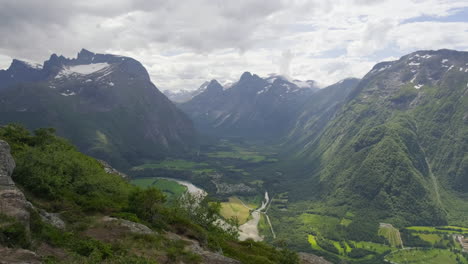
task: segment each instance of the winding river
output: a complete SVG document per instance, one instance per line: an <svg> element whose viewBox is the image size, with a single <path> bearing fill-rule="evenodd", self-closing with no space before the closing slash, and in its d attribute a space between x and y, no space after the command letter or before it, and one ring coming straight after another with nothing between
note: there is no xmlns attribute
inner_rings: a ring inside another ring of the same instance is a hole
<svg viewBox="0 0 468 264"><path fill-rule="evenodd" d="M251 213L252 218L248 221L239 227L239 240L244 241L248 239L251 239L255 241L262 241L263 237L259 233L258 226L262 212L266 216L271 229L271 224L269 221L268 217L264 212L268 205L270 201L269 197L268 192L265 192L264 200L259 208L255 209ZM207 192L200 188L187 181L180 180L171 178L166 178L160 177L158 178L174 181L182 185L187 187L188 192L195 197L202 198L206 196ZM227 225L226 221L219 221L223 224L220 225Z"/></svg>
<svg viewBox="0 0 468 264"><path fill-rule="evenodd" d="M266 208L268 204L270 199L269 198L268 192L265 192L265 195L264 200L259 208L254 210L251 214L252 218L248 221L239 227L239 240L243 241L249 239L251 239L255 241L262 241L263 237L259 235L258 224L260 220L261 216L261 214Z"/></svg>

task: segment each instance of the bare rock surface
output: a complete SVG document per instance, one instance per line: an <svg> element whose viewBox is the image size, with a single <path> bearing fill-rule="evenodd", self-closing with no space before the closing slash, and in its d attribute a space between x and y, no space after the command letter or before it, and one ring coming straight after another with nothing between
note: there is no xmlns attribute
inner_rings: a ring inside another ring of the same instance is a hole
<svg viewBox="0 0 468 264"><path fill-rule="evenodd" d="M15 162L13 158L10 153L10 146L5 141L1 140L0 141L0 188L12 188L16 187L11 177L11 175L15 167Z"/></svg>
<svg viewBox="0 0 468 264"><path fill-rule="evenodd" d="M39 208L39 213L42 221L51 225L59 229L64 230L66 226L65 222L61 219L59 214L57 213L49 213L44 210L40 209Z"/></svg>
<svg viewBox="0 0 468 264"><path fill-rule="evenodd" d="M300 252L302 253L298 253L300 261L301 264L333 264L322 257L317 256L312 254L306 253Z"/></svg>
<svg viewBox="0 0 468 264"><path fill-rule="evenodd" d="M166 233L166 237L172 240L181 240L186 241L188 245L187 245L185 249L196 254L201 256L203 259L202 263L209 264L241 264L241 262L239 261L225 256L220 253L209 251L203 248L198 241L187 238L176 234L171 232Z"/></svg>
<svg viewBox="0 0 468 264"><path fill-rule="evenodd" d="M31 251L23 249L16 249L0 247L0 264L40 264L41 262L41 258L35 253Z"/></svg>
<svg viewBox="0 0 468 264"><path fill-rule="evenodd" d="M11 177L12 174L15 167L15 163L13 157L11 156L9 144L0 139L0 213L14 218L23 224L29 231L29 223L30 215L29 211L34 207L26 199L24 195L15 185Z"/></svg>
<svg viewBox="0 0 468 264"><path fill-rule="evenodd" d="M126 174L121 172L114 168L109 164L105 161L101 160L98 160L98 161L103 167L106 173L111 174L116 174L123 178L124 179L128 180L129 178L130 177Z"/></svg>
<svg viewBox="0 0 468 264"><path fill-rule="evenodd" d="M107 216L103 218L104 223L105 222L115 222L119 225L128 228L130 232L138 234L154 234L155 232L145 225L138 223L122 219Z"/></svg>

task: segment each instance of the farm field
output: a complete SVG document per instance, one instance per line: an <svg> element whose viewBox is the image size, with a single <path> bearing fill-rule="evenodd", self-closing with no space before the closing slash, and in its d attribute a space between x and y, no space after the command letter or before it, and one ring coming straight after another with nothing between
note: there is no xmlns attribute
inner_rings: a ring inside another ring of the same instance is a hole
<svg viewBox="0 0 468 264"><path fill-rule="evenodd" d="M386 239L392 247L402 247L402 242L399 230L393 227L391 224L381 223L379 229L378 234L381 236L385 237Z"/></svg>
<svg viewBox="0 0 468 264"><path fill-rule="evenodd" d="M468 263L465 259L458 256L457 260L457 255L447 250L435 249L412 249L408 250L402 250L389 254L386 259L395 263L402 264L449 264Z"/></svg>
<svg viewBox="0 0 468 264"><path fill-rule="evenodd" d="M223 217L227 219L233 218L237 218L240 225L244 224L248 219L250 215L250 208L254 209L256 205L250 204L245 204L237 197L230 197L228 201L229 202L222 202L221 205L221 210L220 212Z"/></svg>
<svg viewBox="0 0 468 264"><path fill-rule="evenodd" d="M131 180L131 183L135 185L143 188L154 187L161 190L169 199L174 199L185 193L187 191L187 187L184 186L174 181L164 179L156 178L139 178Z"/></svg>
<svg viewBox="0 0 468 264"><path fill-rule="evenodd" d="M156 169L180 170L189 170L191 169L205 167L209 165L206 163L199 163L185 160L175 159L168 159L157 163L146 163L139 166L133 167L132 170Z"/></svg>

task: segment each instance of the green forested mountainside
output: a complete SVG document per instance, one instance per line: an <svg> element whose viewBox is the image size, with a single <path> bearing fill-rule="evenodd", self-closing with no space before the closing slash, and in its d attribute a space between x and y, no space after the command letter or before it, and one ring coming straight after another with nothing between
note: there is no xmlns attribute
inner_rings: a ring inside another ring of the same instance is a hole
<svg viewBox="0 0 468 264"><path fill-rule="evenodd" d="M212 223L218 218L220 203L204 199L197 208L187 208L183 203L165 204L165 197L159 190L152 188L144 190L130 184L118 175L106 173L101 164L94 159L78 152L75 147L63 139L55 136L52 129L38 129L32 134L23 127L16 125L9 125L0 128L0 139L7 141L10 145L12 154L17 164L12 176L13 179L36 209L31 211L30 230L0 213L0 245L10 247L25 248L38 252L45 263L203 263L203 258L188 247L190 240L197 241L206 251L222 252L227 256L245 263L298 263L297 255L288 250L276 249L266 244L251 241L239 242L234 232L224 231ZM108 215L148 225L154 232L147 234L132 234L123 232L120 228L102 220ZM50 213L55 213L66 222L66 230L61 230L43 221L35 210L45 210Z"/></svg>
<svg viewBox="0 0 468 264"><path fill-rule="evenodd" d="M314 141L321 133L329 121L334 118L335 115L353 88L359 83L359 79L353 78L349 78L319 90L309 97L305 104L300 109L299 113L295 119L288 132L285 141L282 145L285 148L294 151L307 145Z"/></svg>
<svg viewBox="0 0 468 264"><path fill-rule="evenodd" d="M95 54L83 49L75 59L69 59L54 55L44 63L44 69L29 69L24 63L18 62L14 65L20 65L25 72L15 72L15 82L11 84L1 79L0 100L0 124L20 123L33 130L42 127L54 127L58 134L67 138L87 154L107 161L119 168L127 168L147 159L159 159L168 155L176 155L188 151L195 145L196 135L191 120L161 93L151 81L145 68L137 61L130 58L104 54ZM27 81L31 71L41 73L42 78L32 81ZM99 70L91 71L94 67L104 67Z"/></svg>
<svg viewBox="0 0 468 264"><path fill-rule="evenodd" d="M412 224L431 225L443 224L448 221L461 221L458 208L453 206L452 200L457 200L465 194L468 178L467 170L468 124L467 114L468 104L467 92L468 74L463 70L468 59L468 53L444 50L439 51L421 51L403 57L398 61L378 64L363 79L351 93L346 102L328 123L320 134L296 149L297 155L303 164L311 163L310 171L292 177L302 178L307 184L289 184L289 189L293 191L294 186L302 186L290 195L295 199L319 199L331 206L349 206L349 211L365 213L371 219L381 219L402 226Z"/></svg>

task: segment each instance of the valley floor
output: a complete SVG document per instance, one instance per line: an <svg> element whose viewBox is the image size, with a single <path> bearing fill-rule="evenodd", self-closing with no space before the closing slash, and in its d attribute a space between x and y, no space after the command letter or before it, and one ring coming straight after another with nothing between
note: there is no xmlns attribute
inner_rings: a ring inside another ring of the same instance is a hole
<svg viewBox="0 0 468 264"><path fill-rule="evenodd" d="M132 169L133 183L142 186L155 185L171 196L180 195L183 188L168 185L161 177L167 177L188 181L206 190L210 196L221 201L221 213L227 219L235 220L240 225L241 239L250 238L276 244L287 245L296 251L313 253L333 261L346 260L352 263L384 263L385 261L393 263L445 263L449 264L468 263L468 255L457 240L456 234L468 236L468 229L461 227L395 227L391 223L366 223L365 218L359 217L345 206L331 206L318 200L300 199L300 194L291 188L295 175L287 173L295 171L285 165L274 146L222 140L216 144L203 146L197 156L186 159L170 159L153 163L143 164ZM432 256L432 262L425 262L428 254ZM268 189L270 197L262 197Z"/></svg>

